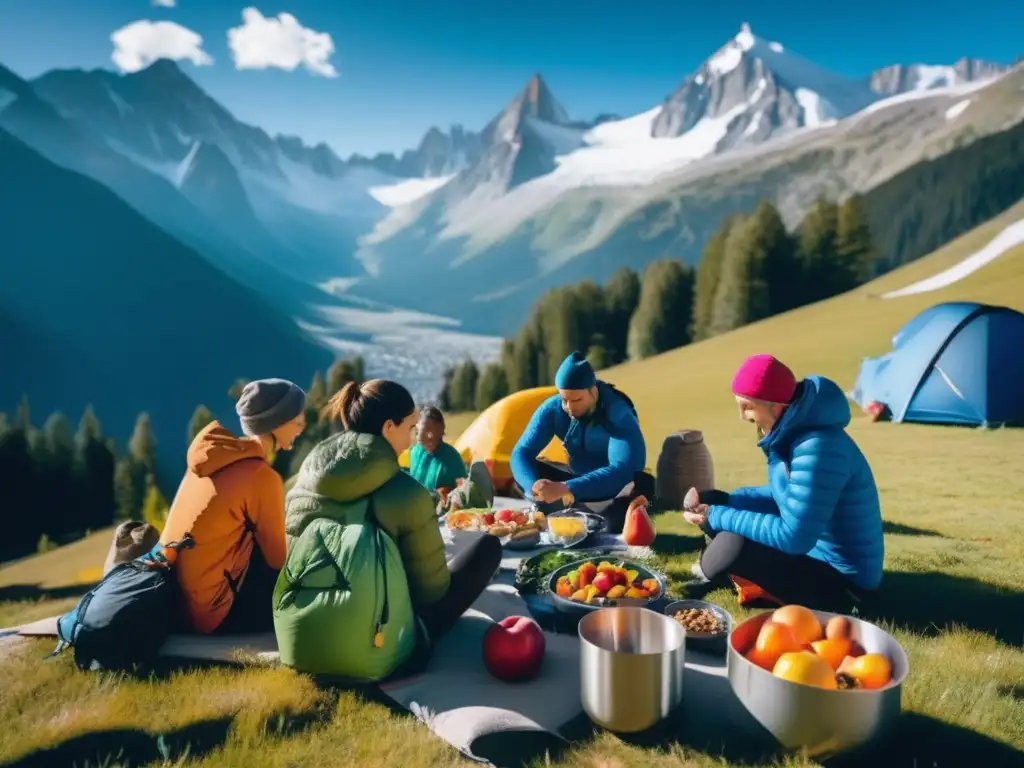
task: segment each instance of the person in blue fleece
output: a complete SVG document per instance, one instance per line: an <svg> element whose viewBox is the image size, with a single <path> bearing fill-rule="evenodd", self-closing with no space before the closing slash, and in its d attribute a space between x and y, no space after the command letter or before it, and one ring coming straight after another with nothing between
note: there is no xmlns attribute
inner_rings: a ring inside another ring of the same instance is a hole
<svg viewBox="0 0 1024 768"><path fill-rule="evenodd" d="M845 430L852 416L846 396L835 382L820 376L810 376L798 383L790 369L771 355L755 355L744 362L733 379L732 388L741 417L757 426L760 437L758 444L767 458L768 485L740 488L728 494L718 491L699 493L691 489L684 518L702 528L711 539L693 570L696 577L687 590L691 594L725 582L732 575L753 583L781 603L795 603L818 609L849 610L880 585L883 573L884 544L879 496L874 476L864 455Z"/></svg>
<svg viewBox="0 0 1024 768"><path fill-rule="evenodd" d="M555 384L559 391L537 409L512 452L510 464L514 480L526 497L548 512L560 508L562 504L581 504L605 518L608 532L621 533L629 503L639 495L654 498L654 478L645 471L646 448L633 404L625 395L607 383L598 380L591 364L576 350L565 359L556 373ZM555 436L561 440L570 460L567 468L537 458Z"/></svg>

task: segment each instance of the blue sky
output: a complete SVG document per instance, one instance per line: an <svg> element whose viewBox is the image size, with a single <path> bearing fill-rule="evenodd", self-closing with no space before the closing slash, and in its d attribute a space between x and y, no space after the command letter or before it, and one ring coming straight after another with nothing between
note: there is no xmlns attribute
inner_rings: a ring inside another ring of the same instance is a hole
<svg viewBox="0 0 1024 768"><path fill-rule="evenodd" d="M1009 63L1023 53L1024 3L1017 0L976 0L968 5L937 0L863 0L855 4L824 4L795 0L783 2L684 2L626 3L601 0L517 0L505 4L475 0L290 0L253 5L267 18L290 12L304 26L330 35L335 49L330 61L339 76L325 78L302 69L235 69L227 40L227 29L241 25L244 3L221 0L176 0L176 7L155 7L150 0L1 0L0 5L0 62L29 78L55 67L113 68L111 32L140 19L172 21L198 33L213 66L182 65L185 71L240 118L270 131L300 135L309 142L327 140L343 157L355 152L397 151L414 146L429 126L461 123L476 130L484 125L534 72L540 72L573 117L590 118L603 111L631 115L656 105L691 71L749 21L754 32L843 75L860 76L892 62L949 63L964 55Z"/></svg>

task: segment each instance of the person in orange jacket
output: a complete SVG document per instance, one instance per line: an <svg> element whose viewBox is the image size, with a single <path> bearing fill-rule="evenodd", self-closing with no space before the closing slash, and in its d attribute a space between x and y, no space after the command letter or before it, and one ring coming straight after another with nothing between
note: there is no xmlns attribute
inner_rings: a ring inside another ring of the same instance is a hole
<svg viewBox="0 0 1024 768"><path fill-rule="evenodd" d="M306 394L299 386L279 378L254 381L245 386L236 406L244 437L238 437L214 420L195 437L187 452L187 469L172 503L160 543L175 542L190 532L195 540L195 548L170 552L182 598L182 628L204 634L273 631L272 594L277 576L286 559L286 548L283 480L267 461L270 451L290 450L305 427Z"/></svg>

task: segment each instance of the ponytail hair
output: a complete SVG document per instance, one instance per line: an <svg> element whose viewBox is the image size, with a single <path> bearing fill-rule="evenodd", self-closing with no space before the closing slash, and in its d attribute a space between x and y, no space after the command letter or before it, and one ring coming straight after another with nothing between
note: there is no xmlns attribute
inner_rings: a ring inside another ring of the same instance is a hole
<svg viewBox="0 0 1024 768"><path fill-rule="evenodd" d="M328 420L337 420L345 431L359 432L381 436L385 422L390 421L397 426L415 411L415 402L407 389L396 382L384 379L374 379L361 384L351 381L329 399L320 412L321 418Z"/></svg>

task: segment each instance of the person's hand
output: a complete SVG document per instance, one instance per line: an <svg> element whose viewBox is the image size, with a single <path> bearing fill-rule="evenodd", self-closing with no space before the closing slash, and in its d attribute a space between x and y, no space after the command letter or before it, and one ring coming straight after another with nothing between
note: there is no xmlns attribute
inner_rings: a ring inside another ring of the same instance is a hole
<svg viewBox="0 0 1024 768"><path fill-rule="evenodd" d="M565 483L552 481L546 479L542 479L535 482L531 490L532 495L535 501L546 503L557 501L570 493Z"/></svg>
<svg viewBox="0 0 1024 768"><path fill-rule="evenodd" d="M684 510L691 511L695 510L700 504L700 495L698 491L695 487L691 487L684 497L683 505Z"/></svg>
<svg viewBox="0 0 1024 768"><path fill-rule="evenodd" d="M688 522L699 527L705 526L707 519L708 504L700 504L691 510L684 510L683 515L684 519Z"/></svg>

